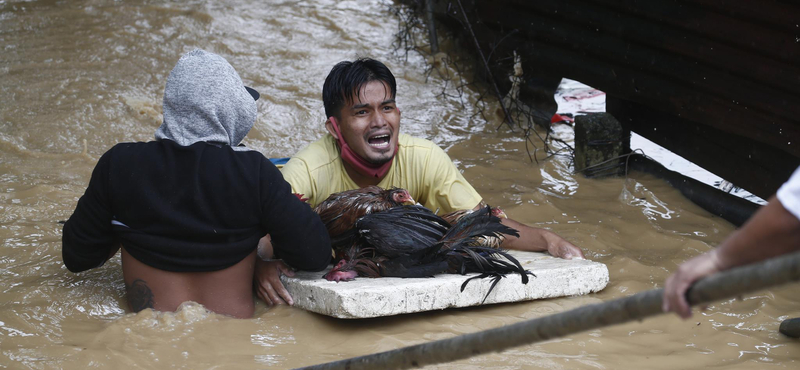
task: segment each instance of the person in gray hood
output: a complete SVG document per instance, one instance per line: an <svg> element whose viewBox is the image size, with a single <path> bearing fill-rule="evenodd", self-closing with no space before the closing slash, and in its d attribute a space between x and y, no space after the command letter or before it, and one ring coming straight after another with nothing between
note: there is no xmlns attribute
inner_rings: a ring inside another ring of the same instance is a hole
<svg viewBox="0 0 800 370"><path fill-rule="evenodd" d="M164 123L156 130L155 136L156 140L171 140L181 146L189 146L199 141L218 146L229 146L236 150L247 150L241 143L254 124L257 114L255 101L260 97L255 90L245 87L236 71L223 57L197 49L184 55L171 72L168 78L165 90L163 106Z"/></svg>
<svg viewBox="0 0 800 370"><path fill-rule="evenodd" d="M163 102L164 122L155 132L155 142L117 144L99 159L86 190L63 229L62 254L65 266L74 273L101 266L120 249L128 302L133 312L148 308L163 311L175 311L182 302L195 301L215 312L237 317L251 317L254 311L253 274L256 263L263 263L256 253L259 238L270 234L275 255L294 268L315 271L324 270L330 259L330 242L323 224L311 208L292 194L290 187L273 164L259 152L249 150L240 143L255 123L257 92L244 86L234 68L222 57L202 50L193 50L181 58L168 77Z"/></svg>

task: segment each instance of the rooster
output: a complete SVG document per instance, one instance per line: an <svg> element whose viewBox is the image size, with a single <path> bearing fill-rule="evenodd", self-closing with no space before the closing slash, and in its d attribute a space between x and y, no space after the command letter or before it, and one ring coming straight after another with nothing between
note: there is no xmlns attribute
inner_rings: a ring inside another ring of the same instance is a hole
<svg viewBox="0 0 800 370"><path fill-rule="evenodd" d="M464 210L457 210L442 216L442 218L452 225L456 224L465 217L472 214L477 211L470 209ZM502 233L494 237L488 237L480 238L479 245L485 246L491 248L499 248L505 238ZM498 207L491 207L490 212L492 215L500 219L507 219L508 217L502 209ZM488 206L483 202L481 202L481 210Z"/></svg>
<svg viewBox="0 0 800 370"><path fill-rule="evenodd" d="M331 271L324 276L327 280L338 281L349 281L357 276L376 277L382 276L381 263L408 254L418 255L440 239L450 229L450 224L434 214L424 207L416 205L393 207L385 211L371 214L358 219L351 230L339 235L344 235L340 240L340 244L346 246L338 252L336 258L339 262Z"/></svg>
<svg viewBox="0 0 800 370"><path fill-rule="evenodd" d="M476 211L468 208L463 210L457 210L441 216L446 221L451 224L455 224L459 221L466 216ZM502 209L498 207L491 207L491 214L501 219L507 219L508 217ZM487 206L484 202L480 202L481 209Z"/></svg>
<svg viewBox="0 0 800 370"><path fill-rule="evenodd" d="M332 245L337 259L340 259L344 249L351 246L346 243L352 239L352 233L357 220L365 215L386 210L390 208L409 203L416 203L407 190L399 188L383 189L377 186L368 186L366 187L332 194L327 199L316 206L313 210L318 214L325 225L331 238Z"/></svg>
<svg viewBox="0 0 800 370"><path fill-rule="evenodd" d="M471 279L489 277L494 279L490 292L502 277L509 273L520 273L523 283L527 283L530 272L525 270L516 259L499 249L482 246L482 239L498 238L502 235L518 235L517 231L502 224L488 206L463 216L456 224L452 225L426 208L417 205L392 207L388 210L367 215L357 221L347 248L336 266L324 276L327 280L338 281L353 280L356 276L377 277L426 277L441 273L463 274L477 272L481 275L468 279L462 286L462 291Z"/></svg>

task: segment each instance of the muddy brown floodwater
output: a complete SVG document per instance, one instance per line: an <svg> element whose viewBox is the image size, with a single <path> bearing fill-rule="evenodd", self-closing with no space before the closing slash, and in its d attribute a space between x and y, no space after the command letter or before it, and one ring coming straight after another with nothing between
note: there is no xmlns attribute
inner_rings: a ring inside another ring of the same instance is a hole
<svg viewBox="0 0 800 370"><path fill-rule="evenodd" d="M160 1L11 1L0 1L0 325L0 367L16 369L156 368L217 369L286 368L340 359L473 332L657 288L677 264L712 248L734 229L730 224L698 208L664 183L648 175L633 173L627 178L588 180L572 174L568 158L559 157L537 164L528 162L523 139L506 129L494 130L500 121L472 119L477 92L467 91L463 98L439 96L442 81L434 76L426 82L424 59L412 54L406 61L393 54L392 42L399 20L388 10L392 3L379 1L188 1L178 5ZM149 141L161 120L161 101L166 77L181 54L198 46L222 55L236 68L246 83L262 92L256 125L245 142L270 157L287 156L323 134L322 82L335 61L366 55L386 61L398 78L398 104L403 111L402 131L440 143L490 204L502 206L512 218L557 232L584 249L589 258L609 265L610 283L603 292L584 296L353 321L337 320L289 307L268 308L260 301L253 319L238 320L207 313L201 306L189 305L177 313L127 313L118 255L102 268L76 275L64 269L60 255L61 221L69 218L99 156L118 141ZM800 298L796 284L714 304L687 322L666 315L639 322L610 327L430 368L445 369L659 369L721 367L734 369L798 368L800 343L777 334L780 320L800 314Z"/></svg>

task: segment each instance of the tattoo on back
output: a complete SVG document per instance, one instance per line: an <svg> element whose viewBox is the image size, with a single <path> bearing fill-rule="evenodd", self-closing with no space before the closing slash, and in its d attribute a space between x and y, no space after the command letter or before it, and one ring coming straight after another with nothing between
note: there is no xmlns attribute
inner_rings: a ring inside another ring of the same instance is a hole
<svg viewBox="0 0 800 370"><path fill-rule="evenodd" d="M135 279L130 285L126 284L127 297L130 306L133 312L138 312L144 309L154 307L154 295L143 279Z"/></svg>

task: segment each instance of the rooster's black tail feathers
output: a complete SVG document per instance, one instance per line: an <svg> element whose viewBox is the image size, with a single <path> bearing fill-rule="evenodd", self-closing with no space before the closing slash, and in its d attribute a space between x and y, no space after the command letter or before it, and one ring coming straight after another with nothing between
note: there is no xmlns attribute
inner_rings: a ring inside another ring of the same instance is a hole
<svg viewBox="0 0 800 370"><path fill-rule="evenodd" d="M503 234L519 237L519 233L514 229L503 224L499 218L491 214L491 208L487 206L465 216L452 226L442 238L439 243L442 249L453 249L465 245L482 245L481 239L497 238L501 238Z"/></svg>
<svg viewBox="0 0 800 370"><path fill-rule="evenodd" d="M521 277L521 282L526 285L529 280L528 274L536 278L536 275L522 267L518 260L503 250L478 246L463 246L448 252L448 260L450 268L448 272L464 274L469 273L480 273L480 275L469 278L462 284L461 289L462 293L470 281L474 279L480 279L490 277L493 281L483 300L482 304L497 284L506 274L513 273L518 273Z"/></svg>
<svg viewBox="0 0 800 370"><path fill-rule="evenodd" d="M356 223L356 228L361 238L368 244L374 246L381 254L393 259L405 255L418 256L428 252L446 233L450 225L440 217L435 215L425 207L415 205L394 207L388 210L367 215L359 219Z"/></svg>

